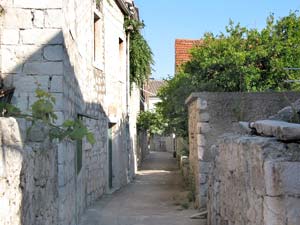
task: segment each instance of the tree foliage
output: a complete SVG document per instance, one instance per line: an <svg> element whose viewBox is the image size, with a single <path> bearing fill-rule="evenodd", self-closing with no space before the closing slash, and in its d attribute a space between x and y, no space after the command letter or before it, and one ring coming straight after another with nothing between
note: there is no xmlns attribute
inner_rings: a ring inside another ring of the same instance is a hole
<svg viewBox="0 0 300 225"><path fill-rule="evenodd" d="M248 29L239 24L235 25L232 21L227 25L225 34L214 35L210 33L206 34L203 40L203 45L191 50L192 59L184 65L183 71L189 74L191 79L198 89L209 91L254 91L277 90L294 90L299 88L299 84L295 83L287 83L284 81L298 79L300 74L296 71L288 71L284 69L287 67L300 67L300 19L295 12L275 22L273 14L268 17L266 27L260 31L256 29Z"/></svg>
<svg viewBox="0 0 300 225"><path fill-rule="evenodd" d="M124 26L125 26L126 31L130 33L130 80L131 84L134 83L141 87L144 83L148 79L152 69L151 67L154 62L153 58L153 54L150 47L145 39L141 33L141 31L144 27L144 23L133 19L126 18Z"/></svg>
<svg viewBox="0 0 300 225"><path fill-rule="evenodd" d="M259 31L258 29L249 29L231 21L226 28L226 32L215 35L211 33L206 33L203 39L201 46L198 46L191 50L191 60L183 65L179 73L173 78L168 80L166 86L162 88L159 94L163 102L159 103L159 109L164 117L169 119L169 130L173 130L178 135L183 136L187 136L187 110L184 103L186 98L194 91L223 91L228 92L241 91L245 92L252 91L264 91L299 90L300 84L296 82L285 82L287 81L300 79L300 71L286 70L287 67L300 67L300 18L296 12L291 12L288 16L275 20L272 14L267 19L266 27Z"/></svg>
<svg viewBox="0 0 300 225"><path fill-rule="evenodd" d="M166 129L166 133L174 133L179 136L186 137L187 135L187 108L183 105L185 104L185 100L189 95L189 94L197 89L191 84L189 75L185 73L178 73L173 79L169 78L167 81L167 85L164 85L159 91L158 95L162 101L156 104L157 110L167 122L168 126Z"/></svg>
<svg viewBox="0 0 300 225"><path fill-rule="evenodd" d="M160 135L164 133L167 126L167 122L162 116L159 112L144 111L140 113L137 120L137 124L139 129L147 130L151 136L152 135L156 134Z"/></svg>

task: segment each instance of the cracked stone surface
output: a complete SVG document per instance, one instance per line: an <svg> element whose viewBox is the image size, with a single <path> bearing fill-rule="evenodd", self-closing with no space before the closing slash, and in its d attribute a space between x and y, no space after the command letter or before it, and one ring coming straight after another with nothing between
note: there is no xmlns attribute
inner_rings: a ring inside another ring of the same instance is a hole
<svg viewBox="0 0 300 225"><path fill-rule="evenodd" d="M190 203L189 209L183 209L180 205L187 201L186 192L183 187L182 178L178 169L176 161L170 153L160 152L152 152L145 161L134 182L123 189L111 195L107 195L97 202L85 212L81 219L80 225L167 225L206 225L206 220L190 219L190 216L198 212Z"/></svg>

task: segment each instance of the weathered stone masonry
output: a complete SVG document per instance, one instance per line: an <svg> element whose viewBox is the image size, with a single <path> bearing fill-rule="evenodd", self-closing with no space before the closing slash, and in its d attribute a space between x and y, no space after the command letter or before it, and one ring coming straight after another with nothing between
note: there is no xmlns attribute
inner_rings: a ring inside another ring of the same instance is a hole
<svg viewBox="0 0 300 225"><path fill-rule="evenodd" d="M241 135L226 134L218 143L218 147L215 147L216 155L211 171L209 184L208 213L209 211L208 224L212 225L232 224L237 225L245 224L254 225L293 225L300 224L300 143L285 143L278 141L275 138Z"/></svg>
<svg viewBox="0 0 300 225"><path fill-rule="evenodd" d="M57 147L49 142L47 130L32 131L26 138L26 120L17 120L13 118L0 118L0 210L0 220L2 225L21 224L43 224L47 225L58 224L58 191L57 187L58 183L57 167L58 161Z"/></svg>
<svg viewBox="0 0 300 225"><path fill-rule="evenodd" d="M126 77L128 72L127 63L127 37L123 27L124 19L124 13L116 2L104 0L96 7L96 2L92 0L13 0L5 0L0 2L6 12L1 17L1 76L4 80L5 86L16 86L13 101L23 112L28 112L32 103L36 100L34 91L38 82L44 90L49 91L56 99L55 112L59 118L57 123L61 124L63 120L71 118L75 119L79 116L94 133L97 142L93 147L84 140L82 146L82 167L78 169L78 156L76 143L67 141L57 144L57 213L58 211L57 222L48 224L77 224L80 213L108 190L108 122L114 123L113 136L113 188L117 189L129 182L134 175L134 156L133 147L129 140L133 140L135 129L128 129L128 100L129 96L126 89L129 81ZM95 25L98 30L97 42L99 50L97 60L95 60ZM37 222L28 220L28 224L41 224ZM99 23L94 23L97 16Z"/></svg>
<svg viewBox="0 0 300 225"><path fill-rule="evenodd" d="M216 154L211 150L211 146L216 144L219 136L229 132L239 132L240 129L238 123L240 121L254 121L260 119L267 118L286 106L297 100L299 97L299 93L274 93L271 92L267 93L194 93L188 98L186 102L189 108L189 134L190 166L191 172L195 180L196 200L200 208L205 207L207 202L208 178L211 164Z"/></svg>

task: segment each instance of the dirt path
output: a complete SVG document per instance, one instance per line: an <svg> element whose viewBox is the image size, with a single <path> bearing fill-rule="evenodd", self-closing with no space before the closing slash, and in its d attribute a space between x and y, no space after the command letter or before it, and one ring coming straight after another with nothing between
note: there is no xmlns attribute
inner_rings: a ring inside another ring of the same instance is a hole
<svg viewBox="0 0 300 225"><path fill-rule="evenodd" d="M198 212L193 209L183 209L188 206L187 193L182 187L182 179L179 171L177 167L175 159L173 159L171 154L167 153L152 152L145 161L134 182L111 196L106 196L86 211L85 215L81 219L81 225L205 225L201 220L193 220L188 217Z"/></svg>

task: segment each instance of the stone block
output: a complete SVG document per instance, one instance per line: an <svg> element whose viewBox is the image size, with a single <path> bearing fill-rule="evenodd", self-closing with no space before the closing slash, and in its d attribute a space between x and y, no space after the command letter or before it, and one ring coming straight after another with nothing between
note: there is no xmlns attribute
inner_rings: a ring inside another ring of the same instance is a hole
<svg viewBox="0 0 300 225"><path fill-rule="evenodd" d="M211 129L210 124L205 122L201 122L197 124L197 130L201 133L199 134L204 134L208 133Z"/></svg>
<svg viewBox="0 0 300 225"><path fill-rule="evenodd" d="M62 10L47 10L45 16L45 27L50 28L62 28L63 23L63 19Z"/></svg>
<svg viewBox="0 0 300 225"><path fill-rule="evenodd" d="M14 76L13 82L16 89L16 92L21 93L27 92L28 93L34 93L34 92L37 87L37 83L40 84L42 89L46 91L47 91L48 88L49 78L48 76L30 76L17 74L17 75Z"/></svg>
<svg viewBox="0 0 300 225"><path fill-rule="evenodd" d="M251 128L255 128L258 133L262 135L276 137L277 139L285 141L300 140L300 124L288 123L288 122L269 120L261 120L250 124Z"/></svg>
<svg viewBox="0 0 300 225"><path fill-rule="evenodd" d="M300 195L300 162L284 162L268 161L264 163L265 178L266 194L270 196L293 195Z"/></svg>
<svg viewBox="0 0 300 225"><path fill-rule="evenodd" d="M2 117L1 119L0 117L0 129L6 132L1 132L2 140L2 146L14 146L16 150L17 148L18 150L22 149L23 145L23 141L20 130L19 131L19 126L15 118L9 117L11 118L6 118Z"/></svg>
<svg viewBox="0 0 300 225"><path fill-rule="evenodd" d="M24 73L31 75L62 75L63 73L63 63L61 62L27 62L29 63L25 63L23 70Z"/></svg>
<svg viewBox="0 0 300 225"><path fill-rule="evenodd" d="M20 38L19 30L17 29L3 29L2 31L1 44L8 45L17 45L19 42L19 36Z"/></svg>
<svg viewBox="0 0 300 225"><path fill-rule="evenodd" d="M197 99L197 109L199 110L203 110L207 109L207 101L203 99L199 99L201 98Z"/></svg>
<svg viewBox="0 0 300 225"><path fill-rule="evenodd" d="M205 113L207 112L203 113L200 113L199 118L199 122L209 122L210 117L209 113Z"/></svg>
<svg viewBox="0 0 300 225"><path fill-rule="evenodd" d="M12 62L9 64L15 64L14 67L21 67L21 66L24 62L35 61L39 61L43 60L42 54L42 50L39 46L33 45L23 45L19 46L13 45L3 45L1 49L2 54L7 59L6 61L10 60Z"/></svg>
<svg viewBox="0 0 300 225"><path fill-rule="evenodd" d="M46 25L44 25L45 18L45 14L43 10L34 10L33 12L32 10L33 17L32 19L34 27L38 28L42 28Z"/></svg>
<svg viewBox="0 0 300 225"><path fill-rule="evenodd" d="M295 197L287 197L285 205L287 214L286 216L288 221L287 225L291 225L300 224L300 199Z"/></svg>
<svg viewBox="0 0 300 225"><path fill-rule="evenodd" d="M202 185L207 183L208 179L208 178L207 174L199 174L199 184Z"/></svg>
<svg viewBox="0 0 300 225"><path fill-rule="evenodd" d="M2 222L3 220L4 224L10 224L9 221L8 215L10 215L10 200L6 195L5 197L1 196L0 201L0 218Z"/></svg>
<svg viewBox="0 0 300 225"><path fill-rule="evenodd" d="M250 134L252 131L252 129L248 126L250 125L249 122L245 122L241 121L239 122L239 126L244 133Z"/></svg>
<svg viewBox="0 0 300 225"><path fill-rule="evenodd" d="M32 17L31 10L29 9L19 9L8 7L5 12L4 16L3 17L3 27L5 28L24 29L32 28Z"/></svg>
<svg viewBox="0 0 300 225"><path fill-rule="evenodd" d="M197 145L200 146L205 146L206 144L206 140L204 135L200 134L198 134L197 137Z"/></svg>
<svg viewBox="0 0 300 225"><path fill-rule="evenodd" d="M199 173L202 174L208 174L210 170L211 163L210 162L200 161L199 162Z"/></svg>
<svg viewBox="0 0 300 225"><path fill-rule="evenodd" d="M55 97L56 101L54 108L55 111L63 111L64 107L64 101L63 94L61 93L53 93L51 94Z"/></svg>
<svg viewBox="0 0 300 225"><path fill-rule="evenodd" d="M1 59L1 68L3 73L12 74L21 72L22 70L23 59L19 58L14 51L10 48L12 46L3 46L3 49L1 49L1 53L3 57Z"/></svg>
<svg viewBox="0 0 300 225"><path fill-rule="evenodd" d="M21 45L17 51L17 55L18 53L20 57L22 56L25 62L37 61L41 61L43 60L42 53L42 48L38 47L39 46L26 45Z"/></svg>
<svg viewBox="0 0 300 225"><path fill-rule="evenodd" d="M198 160L204 160L204 158L205 148L201 146L198 146Z"/></svg>
<svg viewBox="0 0 300 225"><path fill-rule="evenodd" d="M46 140L49 135L49 127L43 123L37 122L32 126L27 135L27 137L28 141L35 142L42 142Z"/></svg>
<svg viewBox="0 0 300 225"><path fill-rule="evenodd" d="M18 8L28 8L39 9L56 8L62 8L62 0L26 0L14 0L14 6Z"/></svg>
<svg viewBox="0 0 300 225"><path fill-rule="evenodd" d="M15 91L14 94L13 98L12 99L12 103L17 107L23 112L25 112L23 113L29 112L28 95L25 93L23 93Z"/></svg>
<svg viewBox="0 0 300 225"><path fill-rule="evenodd" d="M21 39L23 44L34 44L38 45L53 44L62 44L63 42L63 37L61 29L29 29L25 30L21 30L20 33Z"/></svg>
<svg viewBox="0 0 300 225"><path fill-rule="evenodd" d="M63 92L63 76L52 76L51 82L50 85L50 92L54 93L57 92Z"/></svg>
<svg viewBox="0 0 300 225"><path fill-rule="evenodd" d="M50 45L45 47L44 46L43 55L46 60L53 61L59 61L63 59L63 49L62 45Z"/></svg>
<svg viewBox="0 0 300 225"><path fill-rule="evenodd" d="M266 196L265 195L263 204L264 204L263 208L264 222L265 225L281 225L285 224L285 207L283 199L279 197L268 197Z"/></svg>

